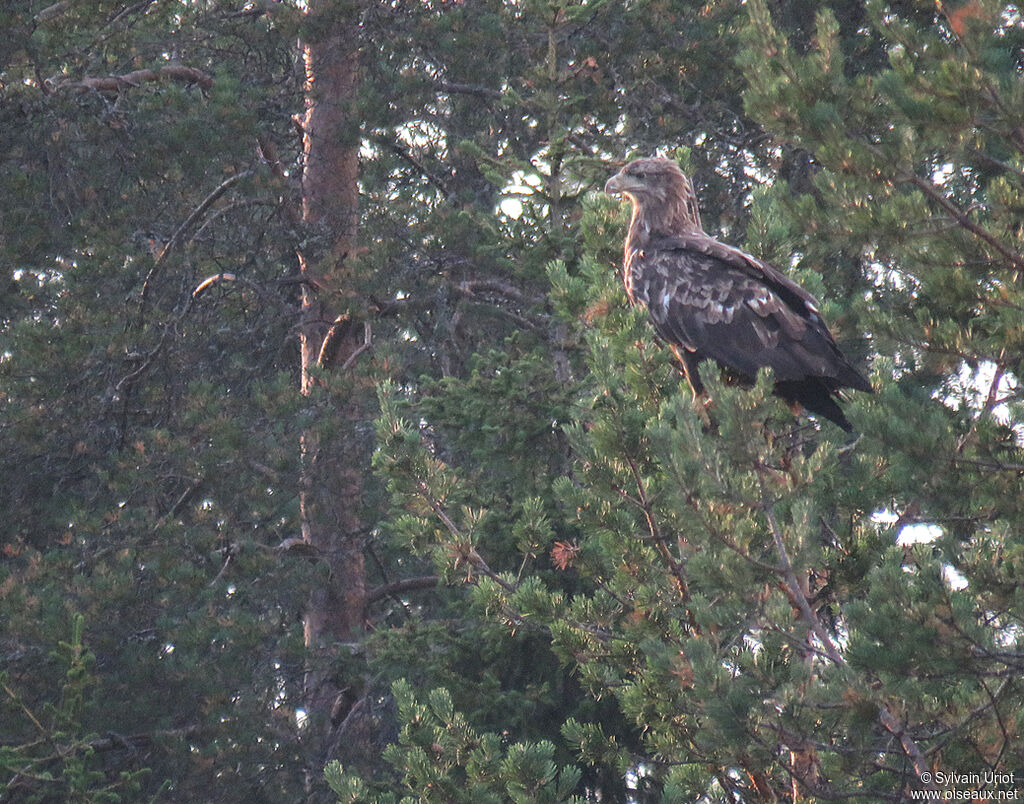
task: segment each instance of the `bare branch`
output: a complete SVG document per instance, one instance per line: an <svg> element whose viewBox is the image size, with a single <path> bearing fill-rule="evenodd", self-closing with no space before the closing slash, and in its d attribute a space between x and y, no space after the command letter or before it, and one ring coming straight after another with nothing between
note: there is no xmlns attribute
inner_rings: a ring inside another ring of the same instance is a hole
<svg viewBox="0 0 1024 804"><path fill-rule="evenodd" d="M324 367L333 361L341 346L343 340L351 335L356 324L348 314L342 314L333 321L322 341L315 364L320 367ZM351 367L359 356L372 347L372 324L368 320L363 322L363 341L351 351L341 365L340 370L344 371Z"/></svg>
<svg viewBox="0 0 1024 804"><path fill-rule="evenodd" d="M34 21L36 25L43 24L59 17L68 12L74 6L74 0L61 0L61 2L57 2L40 10L34 17Z"/></svg>
<svg viewBox="0 0 1024 804"><path fill-rule="evenodd" d="M181 728L162 730L125 736L109 732L107 737L99 737L84 744L84 746L94 751L108 751L120 748L126 748L134 751L148 746L161 739L187 739L201 732L201 725L192 725Z"/></svg>
<svg viewBox="0 0 1024 804"><path fill-rule="evenodd" d="M219 198L233 185L244 179L253 175L254 170L247 170L231 176L215 188L184 221L158 253L143 285L139 315L140 322L144 316L150 288L155 277L166 258L175 248L179 246L186 233Z"/></svg>
<svg viewBox="0 0 1024 804"><path fill-rule="evenodd" d="M364 602L367 607L385 598L411 591L434 589L439 585L439 575L428 575L405 579L382 585L368 591Z"/></svg>
<svg viewBox="0 0 1024 804"><path fill-rule="evenodd" d="M290 537L282 541L273 549L280 554L289 553L317 558L322 557L322 551L301 537Z"/></svg>
<svg viewBox="0 0 1024 804"><path fill-rule="evenodd" d="M530 298L512 284L496 279L475 279L461 282L455 287L464 294L473 296L482 295L497 295L526 305L541 305L544 300L540 297Z"/></svg>
<svg viewBox="0 0 1024 804"><path fill-rule="evenodd" d="M437 81L434 85L436 89L446 93L475 95L480 97L497 100L502 97L501 91L485 87L453 82L441 81Z"/></svg>
<svg viewBox="0 0 1024 804"><path fill-rule="evenodd" d="M170 80L186 84L195 84L206 90L211 89L215 81L210 75L199 69L180 65L166 65L155 69L146 68L124 74L101 77L87 77L74 81L50 80L53 90L70 90L81 94L92 91L99 92L118 92L128 88L138 87L147 82L156 82L164 80Z"/></svg>
<svg viewBox="0 0 1024 804"><path fill-rule="evenodd" d="M885 704L879 704L878 709L879 720L885 729L899 741L904 751L913 764L915 772L919 780L926 789L938 791L938 787L930 781L930 768L920 748L914 739L910 736ZM928 782L923 781L927 778Z"/></svg>
<svg viewBox="0 0 1024 804"><path fill-rule="evenodd" d="M173 249L179 246L185 234L212 205L233 185L253 175L254 170L246 170L228 177L210 193L176 230L157 256L157 263L162 262Z"/></svg>
<svg viewBox="0 0 1024 804"><path fill-rule="evenodd" d="M192 299L198 296L212 285L220 281L235 281L237 278L235 274L226 272L213 275L200 282L192 292Z"/></svg>
<svg viewBox="0 0 1024 804"><path fill-rule="evenodd" d="M355 361L362 353L371 348L372 344L372 325L370 321L364 321L364 341L350 354L341 367L341 372L350 368Z"/></svg>

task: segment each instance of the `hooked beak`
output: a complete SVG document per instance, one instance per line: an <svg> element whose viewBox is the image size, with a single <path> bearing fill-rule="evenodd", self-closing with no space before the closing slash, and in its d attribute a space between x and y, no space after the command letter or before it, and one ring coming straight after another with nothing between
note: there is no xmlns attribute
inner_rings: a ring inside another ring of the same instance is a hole
<svg viewBox="0 0 1024 804"><path fill-rule="evenodd" d="M609 178L604 187L604 192L609 195L626 193L639 188L639 183L632 177L620 172Z"/></svg>
<svg viewBox="0 0 1024 804"><path fill-rule="evenodd" d="M609 195L621 193L621 174L617 174L608 179L604 187L604 192Z"/></svg>

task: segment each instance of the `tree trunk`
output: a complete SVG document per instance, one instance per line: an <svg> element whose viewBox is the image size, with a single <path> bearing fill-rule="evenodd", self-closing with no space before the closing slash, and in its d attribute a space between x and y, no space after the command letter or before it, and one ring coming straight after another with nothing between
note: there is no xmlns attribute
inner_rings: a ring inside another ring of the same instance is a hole
<svg viewBox="0 0 1024 804"><path fill-rule="evenodd" d="M303 127L305 165L302 181L302 214L305 238L299 258L303 281L301 336L302 389L314 418L302 438L303 472L300 505L302 536L327 566L319 587L312 592L303 621L309 661L305 688L308 736L311 744L310 787L318 786L323 765L344 747L348 765L365 752L369 719L360 678L343 678L337 667L363 636L366 593L364 546L366 528L361 513L364 490L364 471L369 455L365 390L351 370L365 347L364 327L342 308L355 293L350 257L355 249L358 215L358 161L359 125L352 112L359 83L359 56L356 24L333 10L331 2L310 1L307 12L315 18L315 40L302 43L306 75L306 110Z"/></svg>

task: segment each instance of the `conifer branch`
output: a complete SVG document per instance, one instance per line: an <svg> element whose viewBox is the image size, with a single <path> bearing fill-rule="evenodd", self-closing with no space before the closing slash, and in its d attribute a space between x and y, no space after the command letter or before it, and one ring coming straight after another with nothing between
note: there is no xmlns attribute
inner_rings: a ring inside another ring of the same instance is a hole
<svg viewBox="0 0 1024 804"><path fill-rule="evenodd" d="M994 692L990 690L987 684L982 681L981 686L989 699L973 709L960 721L929 734L927 738L938 741L927 751L929 755L938 753L953 737L956 733L964 729L971 723L991 708L1004 739L1003 751L1005 748L1005 743L1009 738L1002 714L999 709L999 700L1015 678L1014 675L1003 679L998 689ZM937 739L941 737L946 737L942 740Z"/></svg>
<svg viewBox="0 0 1024 804"><path fill-rule="evenodd" d="M165 525L170 519L174 517L181 508L200 488L205 480L203 475L193 479L187 488L179 496L169 509L157 522L152 531L155 532Z"/></svg>
<svg viewBox="0 0 1024 804"><path fill-rule="evenodd" d="M761 509L765 516L779 557L780 567L788 589L790 598L811 630L817 638L829 659L838 667L844 669L849 667L847 660L838 650L812 609L797 579L784 542L782 531L774 512L774 507L769 498L765 484L763 467L757 466L757 472L761 495ZM877 706L879 722L901 745L906 756L911 760L918 780L927 790L938 790L928 775L930 770L921 748L909 733L899 723L884 701Z"/></svg>
<svg viewBox="0 0 1024 804"><path fill-rule="evenodd" d="M511 593L515 591L515 586L504 579L490 568L444 509L440 502L434 499L425 482L419 481L420 496L434 512L448 530L457 540L454 550L457 554L459 561L465 561L482 574L494 581L507 592Z"/></svg>
<svg viewBox="0 0 1024 804"><path fill-rule="evenodd" d="M446 182L429 169L406 149L402 148L399 143L391 139L381 137L374 140L400 158L427 179L429 183L439 190L446 199L451 196L451 191Z"/></svg>
<svg viewBox="0 0 1024 804"><path fill-rule="evenodd" d="M818 640L825 653L833 663L840 667L847 667L847 661L838 650L811 608L808 600L796 577L783 537L782 531L774 512L774 507L768 498L762 468L758 466L758 477L761 488L761 509L767 520L779 558L779 568L786 584L791 601L797 607L806 623Z"/></svg>
<svg viewBox="0 0 1024 804"><path fill-rule="evenodd" d="M637 489L638 498L634 498L620 490L623 497L638 506L643 513L647 524L651 539L663 560L668 567L683 601L690 601L690 594L685 569L685 564L673 556L667 545L656 519L639 470L632 456L626 454L625 458ZM700 629L691 613L690 622L696 633L700 633Z"/></svg>
<svg viewBox="0 0 1024 804"><path fill-rule="evenodd" d="M897 180L917 187L927 198L940 207L959 225L993 248L1017 270L1024 270L1024 256L1007 246L983 227L971 220L969 216L940 192L932 182L914 174L903 174Z"/></svg>
<svg viewBox="0 0 1024 804"><path fill-rule="evenodd" d="M462 282L454 286L454 290L469 298L486 298L490 296L495 296L504 298L519 304L532 306L541 304L543 300L539 298L531 299L509 283L498 280L471 280ZM542 328L540 324L524 315L499 304L493 304L492 309L508 317L524 328L533 331L540 332ZM533 317L542 323L548 321L551 317L542 313L533 313Z"/></svg>

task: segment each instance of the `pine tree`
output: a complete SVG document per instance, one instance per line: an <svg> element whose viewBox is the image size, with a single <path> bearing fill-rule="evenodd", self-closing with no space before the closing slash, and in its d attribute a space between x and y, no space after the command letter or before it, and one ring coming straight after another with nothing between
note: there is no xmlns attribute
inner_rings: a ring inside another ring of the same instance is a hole
<svg viewBox="0 0 1024 804"><path fill-rule="evenodd" d="M879 480L870 505L890 515L905 547L866 576L865 600L850 608L861 633L851 630L849 659L903 706L903 735L921 742L923 757L914 764L915 774L1007 769L1020 765L1019 735L1004 719L1020 706L1019 691L1009 679L1020 670L1013 623L1020 617L1020 599L1007 593L1021 524L1016 472L1007 465L1019 462L1021 412L1017 402L1021 354L1015 343L1020 327L1012 279L1020 262L1020 19L1015 10L995 4L972 3L927 12L866 4L867 19L887 59L857 69L834 14L819 14L814 49L800 57L773 26L764 6L751 4L750 62L772 51L771 69L757 72L747 96L748 109L781 137L815 154L813 186L780 201L780 224L798 238L803 264L844 266L837 277L851 295L851 324L870 332L880 392L859 450L877 461ZM929 544L911 546L924 533Z"/></svg>
<svg viewBox="0 0 1024 804"><path fill-rule="evenodd" d="M219 4L21 4L5 9L2 91L4 155L0 164L5 200L0 249L5 275L2 329L3 593L3 743L33 755L3 780L11 800L66 800L69 767L77 765L73 791L84 801L164 794L185 800L295 798L303 791L303 750L289 717L299 705L304 660L300 612L316 577L308 560L281 561L273 549L296 531L301 418L294 320L297 283L287 280L297 236L279 199L287 192L256 151L257 134L293 131L285 109L294 96L293 43L299 19L285 7L275 8L272 25L261 11ZM94 655L74 718L53 726L45 713L59 710L66 664L54 650L81 619L81 643ZM43 752L33 718L57 736Z"/></svg>
<svg viewBox="0 0 1024 804"><path fill-rule="evenodd" d="M792 43L774 27L763 4L751 3L746 52L747 111L777 135L779 153L799 155L805 169L754 193L746 247L785 266L821 298L849 353L872 359L877 393L847 403L862 438L849 445L827 424L796 429L763 377L753 392L712 381L719 429L706 432L663 349L653 343L642 314L626 309L612 269L624 221L612 203L595 198L584 212L582 259L550 264L554 311L585 358L569 419L560 422L572 452L541 527L521 509L518 530L547 535L521 545L522 563L498 562L487 522L502 518L500 499L482 497L471 467L437 445L438 408L411 407L399 388L385 398L379 462L407 515L395 524L444 571L474 581L479 609L512 630L539 630L595 701L615 700L617 712L562 726L582 763L629 781L635 800L901 799L920 789L939 792L951 773L1011 772L1022 758L1015 714L1020 708L1015 544L1019 539L1019 354L1012 279L1017 266L1017 50L1019 26L1013 9L975 7L934 16L868 4L866 18L852 7L824 13ZM446 785L469 766L397 750L388 756L415 795L428 796L427 777ZM332 767L332 784L352 801L384 801ZM510 796L517 767L504 768L499 795ZM434 739L453 740L452 726L432 721ZM406 729L417 729L423 718L406 711ZM632 726L632 734L610 734L608 724Z"/></svg>
<svg viewBox="0 0 1024 804"><path fill-rule="evenodd" d="M525 14L502 2L392 8L365 3L332 4L313 15L286 3L88 4L22 2L4 8L2 167L5 207L0 245L5 273L3 323L4 656L13 695L4 698L5 742L33 740L31 717L60 688L63 667L45 659L80 614L98 662L82 732L122 734L99 751L106 775L150 767L142 796L168 782L175 797L295 798L305 794L326 755L321 729L307 727L310 669L353 695L338 709L368 707L387 731L390 680L407 674L426 690L443 683L460 692L480 728L547 740L584 699L537 634L515 636L469 612L462 588L436 590L438 576L421 556L410 556L387 528L370 481L358 493L365 518L357 539L367 561L363 612L352 605L344 616L376 626L371 640L328 629L312 651L296 614L342 577L301 541L301 491L317 472L299 451L303 440L337 444L342 432L370 437L374 412L351 404L365 376L315 371L310 395L302 396L301 299L329 311L326 333L352 320L350 354L362 348L369 323L374 339L358 366L420 390L446 448L469 462L488 433L517 450L518 465L498 456L479 469L488 496L512 497L531 522L553 504L548 475L564 471L565 439L550 423L565 420L573 346L547 309L545 263L554 256L573 260L578 197L592 181L600 152L656 145L631 131L616 133L615 87L653 96L671 79L675 40L622 49L624 81L607 55L624 36L637 43L669 28L644 8L530 5ZM330 242L339 233L300 213L303 142L293 118L305 111L304 76L295 42L320 43L339 25L349 32L363 71L351 112L362 154L360 244L338 273ZM519 217L495 212L508 187L539 156L550 175ZM636 72L645 58L666 65L642 87ZM657 142L699 104L662 119ZM552 137L567 156L562 166L542 160ZM699 26L727 24L680 7ZM49 795L38 778L17 795ZM463 410L457 400L476 389L477 408ZM536 538L525 525L514 541L529 548ZM480 432L456 440L459 418ZM479 53L500 54L481 69Z"/></svg>
<svg viewBox="0 0 1024 804"><path fill-rule="evenodd" d="M1019 315L1013 280L1019 260L1019 21L1012 8L970 3L962 9L839 3L816 22L807 4L521 2L454 3L11 3L0 12L0 183L6 196L0 230L0 456L3 764L13 799L318 800L328 784L348 799L651 800L905 795L925 774L1019 765L1016 543L1019 539ZM673 152L696 179L709 228L788 269L821 298L847 353L873 366L877 393L848 403L862 440L850 446L828 425L798 431L763 381L750 393L712 380L720 432L704 433L672 364L618 284L624 210L595 192L624 155ZM336 92L311 91L297 42L358 57L358 76ZM343 166L320 191L300 183L316 145L340 146ZM304 115L328 96L344 101L344 120L322 128ZM319 196L342 215L301 209Z"/></svg>

